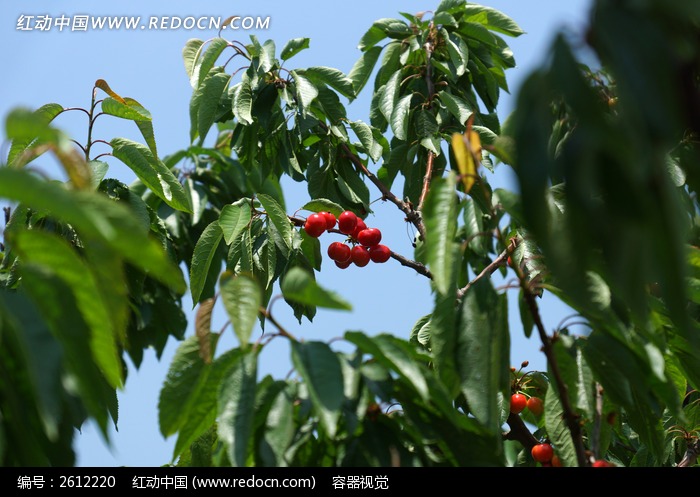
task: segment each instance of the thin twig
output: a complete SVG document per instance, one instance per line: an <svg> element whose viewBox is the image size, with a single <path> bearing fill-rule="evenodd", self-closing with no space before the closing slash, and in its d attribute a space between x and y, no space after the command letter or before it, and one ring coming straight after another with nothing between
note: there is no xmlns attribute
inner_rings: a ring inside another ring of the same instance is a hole
<svg viewBox="0 0 700 497"><path fill-rule="evenodd" d="M484 277L492 274L500 267L507 264L507 259L512 250L513 249L507 248L488 265L482 272L469 282L462 288L457 291L457 298L461 300L471 286L472 286Z"/></svg>
<svg viewBox="0 0 700 497"><path fill-rule="evenodd" d="M259 312L268 320L279 330L279 334L293 341L297 341L297 339L282 326L273 316L268 310L263 307L260 307Z"/></svg>

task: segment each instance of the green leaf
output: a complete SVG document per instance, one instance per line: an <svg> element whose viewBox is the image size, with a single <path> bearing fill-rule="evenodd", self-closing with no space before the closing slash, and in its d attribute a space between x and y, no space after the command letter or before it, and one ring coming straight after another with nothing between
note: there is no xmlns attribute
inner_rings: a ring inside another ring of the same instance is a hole
<svg viewBox="0 0 700 497"><path fill-rule="evenodd" d="M112 154L132 169L140 180L160 198L167 204L175 209L189 213L193 212L183 187L171 171L145 146L124 138L115 138L109 143L113 146Z"/></svg>
<svg viewBox="0 0 700 497"><path fill-rule="evenodd" d="M295 38L288 41L282 50L279 57L283 60L287 60L303 50L309 48L310 44L310 38Z"/></svg>
<svg viewBox="0 0 700 497"><path fill-rule="evenodd" d="M594 388L594 380L590 369L584 360L581 348L578 342L569 336L563 335L553 345L553 349L559 368L562 380L566 384L570 402L573 405L589 419L593 418L595 409Z"/></svg>
<svg viewBox="0 0 700 497"><path fill-rule="evenodd" d="M354 344L365 353L370 355L375 360L391 371L399 374L411 388L415 390L423 400L428 400L431 395L425 375L416 358L413 347L410 343L387 334L381 334L371 338L360 332L345 332L345 339Z"/></svg>
<svg viewBox="0 0 700 497"><path fill-rule="evenodd" d="M225 73L216 73L208 76L197 91L199 93L198 97L197 122L199 138L199 144L202 145L210 129L216 121L217 117L220 113L220 105L223 95L225 95L231 76Z"/></svg>
<svg viewBox="0 0 700 497"><path fill-rule="evenodd" d="M310 201L305 204L302 208L302 210L306 210L314 212L320 212L324 211L332 213L336 218L345 210L342 206L330 200L322 198L318 198Z"/></svg>
<svg viewBox="0 0 700 497"><path fill-rule="evenodd" d="M249 445L253 430L255 412L253 408L255 400L257 383L257 353L249 352L243 356L241 361L237 362L222 379L219 393L218 410L219 415L218 428L219 439L227 446L227 453L232 466L242 467L247 465Z"/></svg>
<svg viewBox="0 0 700 497"><path fill-rule="evenodd" d="M128 284L123 260L113 248L109 247L101 241L96 239L84 238L83 256L90 266L99 291L99 296L109 316L112 326L114 337L120 345L124 345L127 340L126 334L129 322L129 299Z"/></svg>
<svg viewBox="0 0 700 497"><path fill-rule="evenodd" d="M282 280L281 285L281 289L285 299L301 304L305 305L344 310L351 310L352 306L338 295L331 291L326 290L319 286L311 275L306 271L298 267L294 267L288 271Z"/></svg>
<svg viewBox="0 0 700 497"><path fill-rule="evenodd" d="M497 294L488 278L483 278L470 287L461 303L457 340L457 365L461 382L461 389L467 399L470 410L477 420L493 432L498 432L501 426L502 402L510 394L510 346L508 322L508 307L506 294Z"/></svg>
<svg viewBox="0 0 700 497"><path fill-rule="evenodd" d="M438 6L435 10L436 14L444 12L453 13L463 9L466 3L465 0L442 0Z"/></svg>
<svg viewBox="0 0 700 497"><path fill-rule="evenodd" d="M350 99L354 98L354 90L352 80L341 71L334 68L322 66L314 66L304 70L303 74L309 78L312 82L325 84L331 87L337 91L342 95Z"/></svg>
<svg viewBox="0 0 700 497"><path fill-rule="evenodd" d="M371 127L361 121L350 121L349 123L352 130L356 134L365 150L365 151L375 162L379 160L379 157L373 156L372 153L375 147L375 143Z"/></svg>
<svg viewBox="0 0 700 497"><path fill-rule="evenodd" d="M253 101L252 90L248 79L244 78L239 85L236 86L234 96L232 100L233 112L235 118L242 124L249 125L253 123L252 109L253 105Z"/></svg>
<svg viewBox="0 0 700 497"><path fill-rule="evenodd" d="M136 121L152 121L152 116L148 111L132 99L132 105L128 105L127 103L123 103L110 97L106 97L101 104L102 112L106 114L125 119Z"/></svg>
<svg viewBox="0 0 700 497"><path fill-rule="evenodd" d="M211 429L216 420L218 399L218 393L225 375L243 357L243 352L239 349L233 349L226 352L219 357L210 365L206 365L199 377L197 387L191 396L180 404L179 410L187 412L178 431L178 438L174 447L173 460L182 453L199 437Z"/></svg>
<svg viewBox="0 0 700 497"><path fill-rule="evenodd" d="M574 443L570 432L564 418L564 413L555 388L548 388L545 396L544 407L545 424L550 441L556 448L556 452L565 467L577 467L578 463Z"/></svg>
<svg viewBox="0 0 700 497"><path fill-rule="evenodd" d="M461 37L453 36L452 37L448 36L445 42L447 50L450 56L450 60L454 66L454 74L459 77L464 75L467 71L467 66L469 62L469 52L467 44Z"/></svg>
<svg viewBox="0 0 700 497"><path fill-rule="evenodd" d="M460 124L464 125L472 114L473 112L469 104L462 99L444 90L439 92L438 93L438 97L448 110L457 120Z"/></svg>
<svg viewBox="0 0 700 497"><path fill-rule="evenodd" d="M314 84L308 79L295 71L291 71L292 78L294 79L296 90L296 95L303 109L308 109L312 102L318 95L318 90Z"/></svg>
<svg viewBox="0 0 700 497"><path fill-rule="evenodd" d="M399 100L392 113L390 121L391 128L396 138L405 141L407 138L410 109L412 94L404 96Z"/></svg>
<svg viewBox="0 0 700 497"><path fill-rule="evenodd" d="M514 37L521 36L525 32L512 19L501 12L493 8L480 5L470 5L465 6L463 20L481 24L491 30Z"/></svg>
<svg viewBox="0 0 700 497"><path fill-rule="evenodd" d="M517 224L522 226L524 223L524 218L522 210L520 195L511 191L499 188L496 188L493 193L493 201L494 205L499 207L506 211Z"/></svg>
<svg viewBox="0 0 700 497"><path fill-rule="evenodd" d="M435 117L432 113L423 109L417 111L415 119L416 132L419 138L431 137L438 132L439 126Z"/></svg>
<svg viewBox="0 0 700 497"><path fill-rule="evenodd" d="M11 115L7 116L6 127L8 136L12 141L7 158L7 164L13 166L16 160L24 155L26 151L36 145L38 141L43 140L45 132L50 122L64 110L63 106L55 103L50 103L44 105L27 115L27 119L23 119L21 124L18 123L21 129L11 130Z"/></svg>
<svg viewBox="0 0 700 497"><path fill-rule="evenodd" d="M204 51L201 57L193 59L194 63L190 81L192 88L197 88L202 85L202 84L209 75L210 72L215 65L217 60L223 51L229 46L229 42L222 38L214 38L209 41L209 45Z"/></svg>
<svg viewBox="0 0 700 497"><path fill-rule="evenodd" d="M249 199L241 199L231 204L227 204L221 209L221 213L219 217L219 223L223 232L224 239L227 245L231 245L243 232L251 224L251 209Z"/></svg>
<svg viewBox="0 0 700 497"><path fill-rule="evenodd" d="M387 122L391 121L392 114L397 102L399 94L402 70L398 68L383 87L383 91L379 100L379 108L382 114L385 118Z"/></svg>
<svg viewBox="0 0 700 497"><path fill-rule="evenodd" d="M122 366L116 343L116 331L113 327L111 317L93 272L90 267L67 242L58 236L36 230L21 231L16 234L15 248L25 264L39 265L43 270L59 277L72 291L81 314L90 329L90 348L93 356L109 383L114 388L121 387L123 380Z"/></svg>
<svg viewBox="0 0 700 497"><path fill-rule="evenodd" d="M60 276L45 270L40 266L29 264L22 268L22 298L25 290L40 312L41 319L48 325L52 333L61 344L63 356L63 365L68 373L75 379L75 389L87 411L97 423L105 439L109 438L108 423L109 410L116 402L116 392L105 380L99 366L93 359L91 348L91 332L82 316L70 287ZM0 292L0 306L3 300L8 312L3 315L17 319L22 318L14 306L20 306L14 294L1 295L7 292ZM7 348L8 330L3 327L3 348ZM39 365L43 374L49 374L50 363ZM30 328L22 325L23 335L31 333ZM37 315L30 318L37 322Z"/></svg>
<svg viewBox="0 0 700 497"><path fill-rule="evenodd" d="M519 292L518 299L519 313L524 333L526 338L530 338L531 335L534 328L534 318L533 318L522 289Z"/></svg>
<svg viewBox="0 0 700 497"><path fill-rule="evenodd" d="M258 192L257 197L265 210L268 217L280 234L285 245L288 249L292 249L292 225L290 220L282 206L272 197L272 196Z"/></svg>
<svg viewBox="0 0 700 497"><path fill-rule="evenodd" d="M191 262L190 277L190 284L193 306L196 306L199 301L203 290L215 255L216 255L219 244L223 237L223 233L220 225L218 221L213 221L205 228L195 246Z"/></svg>
<svg viewBox="0 0 700 497"><path fill-rule="evenodd" d="M344 381L340 362L338 357L326 343L315 341L302 342L292 341L291 346L293 363L296 370L306 384L313 406L319 417L323 428L329 438L334 439L338 431L341 409L345 400L344 391Z"/></svg>
<svg viewBox="0 0 700 497"><path fill-rule="evenodd" d="M349 79L353 82L354 96L356 97L364 87L369 79L370 76L382 51L382 47L375 46L362 53L361 57L356 62L348 75Z"/></svg>
<svg viewBox="0 0 700 497"><path fill-rule="evenodd" d="M107 96L102 103L102 112L117 117L134 121L140 131L153 155L157 157L157 150L153 128L151 113L146 109L137 101L128 97L118 100Z"/></svg>
<svg viewBox="0 0 700 497"><path fill-rule="evenodd" d="M176 433L186 421L189 414L188 409L201 386L200 379L207 366L200 356L199 351L199 343L196 336L190 336L177 349L171 363L159 396L158 406L159 426L164 438Z"/></svg>
<svg viewBox="0 0 700 497"><path fill-rule="evenodd" d="M417 342L424 347L430 349L431 333L431 315L429 314L422 317L415 323L410 335L409 341L413 342Z"/></svg>
<svg viewBox="0 0 700 497"><path fill-rule="evenodd" d="M187 76L192 80L192 76L195 70L196 63L202 47L205 41L198 39L189 39L185 44L182 51L183 60Z"/></svg>
<svg viewBox="0 0 700 497"><path fill-rule="evenodd" d="M260 285L251 275L241 274L234 276L228 271L223 273L220 279L220 292L224 306L233 326L235 333L239 340L240 346L243 350L247 347L258 317L262 303L262 296Z"/></svg>
<svg viewBox="0 0 700 497"><path fill-rule="evenodd" d="M99 186L101 182L104 178L109 168L108 164L102 161L93 161L88 162L88 166L92 169L91 181L91 185L95 191Z"/></svg>
<svg viewBox="0 0 700 497"><path fill-rule="evenodd" d="M274 467L280 467L287 466L286 452L294 439L296 431L294 419L294 406L287 390L282 390L277 395L267 415L265 426L264 440L267 445L275 456Z"/></svg>
<svg viewBox="0 0 700 497"><path fill-rule="evenodd" d="M0 168L0 196L32 207L41 211L51 212L52 216L71 224L80 234L95 237L104 241L118 253L135 265L180 293L184 291L186 286L182 273L168 258L159 242L155 238L149 237L148 228L143 226L134 216L132 211L123 205L94 192L79 192L66 190L61 184L44 181L25 171L8 168Z"/></svg>
<svg viewBox="0 0 700 497"><path fill-rule="evenodd" d="M378 24L376 23L370 27L361 38L357 48L364 52L367 48L373 47L382 40L387 37L385 31L375 24Z"/></svg>
<svg viewBox="0 0 700 497"><path fill-rule="evenodd" d="M457 222L457 211L456 176L452 173L444 178L436 178L433 182L426 200L423 213L426 230L426 245L428 265L433 275L433 280L436 288L439 292L444 294L448 292L448 285L451 280L450 275L455 271L455 233Z"/></svg>
<svg viewBox="0 0 700 497"><path fill-rule="evenodd" d="M37 271L38 274L23 274L23 289L17 292L0 292L0 329L2 327L3 349L11 355L18 355L12 359L26 363L27 375L35 392L36 405L49 438L57 438L62 415L63 389L61 383L61 377L64 367L63 362L82 356L63 350L70 347L69 343L60 341L63 337L59 334L52 335L50 327L59 328L66 325L65 321L58 320L50 325L45 312L40 311L42 307L53 307L57 315L64 314L68 308L63 306L60 299L45 300L46 295L35 295L27 286L38 286L46 288L51 285L51 281L40 276L46 276ZM92 375L97 372L97 367L92 363L86 334L83 338L81 347L86 353L80 358L87 363ZM16 339L21 350L20 354L12 350L10 343ZM71 292L67 291L63 298L70 299ZM52 288L54 294L59 292L60 288ZM82 381L90 381L89 377Z"/></svg>
<svg viewBox="0 0 700 497"><path fill-rule="evenodd" d="M491 246L491 236L486 231L484 224L484 214L477 202L471 198L467 198L464 202L463 216L464 222L464 234L469 242L468 247L477 255L481 257L487 257Z"/></svg>

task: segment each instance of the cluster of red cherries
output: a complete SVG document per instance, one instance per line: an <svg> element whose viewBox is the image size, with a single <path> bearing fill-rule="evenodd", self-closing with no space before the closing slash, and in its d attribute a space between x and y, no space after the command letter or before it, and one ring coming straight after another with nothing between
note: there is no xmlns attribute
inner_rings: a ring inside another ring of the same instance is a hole
<svg viewBox="0 0 700 497"><path fill-rule="evenodd" d="M364 267L371 261L377 263L384 263L390 258L391 252L388 247L379 243L382 237L381 231L377 228L368 228L364 221L351 211L343 211L337 219L332 213L324 211L312 214L305 221L304 228L307 234L312 237L317 238L323 233L332 229L337 225L340 232L349 236L345 242L333 242L329 245L328 252L329 257L334 261L337 267L344 269L354 263L357 267ZM353 246L348 245L348 240Z"/></svg>

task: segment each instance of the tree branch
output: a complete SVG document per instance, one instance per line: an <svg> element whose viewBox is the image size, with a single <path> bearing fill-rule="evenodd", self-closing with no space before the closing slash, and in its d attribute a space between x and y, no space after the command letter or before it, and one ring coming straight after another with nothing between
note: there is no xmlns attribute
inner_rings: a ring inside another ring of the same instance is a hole
<svg viewBox="0 0 700 497"><path fill-rule="evenodd" d="M539 442L528 429L519 415L513 413L509 413L507 423L511 429L507 432L503 433L503 438L507 440L514 440L520 442L529 453L533 446L539 443Z"/></svg>
<svg viewBox="0 0 700 497"><path fill-rule="evenodd" d="M425 175L423 179L423 183L422 190L420 196L417 210L421 211L429 190L430 183L432 178L435 155L432 151L428 151L428 156Z"/></svg>
<svg viewBox="0 0 700 497"><path fill-rule="evenodd" d="M567 386L563 380L553 349L553 340L547 334L541 319L535 297L521 277L521 272L518 271L526 302L529 309L543 345L543 351L547 359L554 381L557 391L564 413L564 419L571 433L574 444L578 465L581 467L589 466L589 462L586 456L581 427L579 421L579 417L575 412L570 402Z"/></svg>
<svg viewBox="0 0 700 497"><path fill-rule="evenodd" d="M435 93L431 60L434 49L434 39L430 35L423 47L426 53L426 60L425 81L427 89L427 96L428 102L431 106ZM432 151L428 151L428 155L425 176L424 174L422 190L419 199L417 210L422 211L423 205L428 193L433 173L435 155ZM429 28L431 32L434 28L432 21Z"/></svg>
<svg viewBox="0 0 700 497"><path fill-rule="evenodd" d="M432 275L430 271L422 264L418 262L408 259L401 255L391 251L391 257L396 260L404 266L414 269L418 273L432 280Z"/></svg>
<svg viewBox="0 0 700 497"><path fill-rule="evenodd" d="M690 467L695 465L700 454L700 440L695 440L695 443L689 444L684 455L682 459L678 464L677 467Z"/></svg>
<svg viewBox="0 0 700 497"><path fill-rule="evenodd" d="M471 286L472 286L481 279L486 276L490 276L492 274L500 267L507 264L507 258L513 249L507 248L498 256L478 275L469 282L462 288L457 291L457 298L458 300L462 299Z"/></svg>
<svg viewBox="0 0 700 497"><path fill-rule="evenodd" d="M391 202L397 206L406 216L406 221L410 222L415 226L419 233L422 240L425 240L425 228L419 211L415 210L410 202L405 202L396 197L372 172L370 172L360 158L350 150L346 143L341 146L346 157L358 168L359 168L378 189L382 194L382 198Z"/></svg>
<svg viewBox="0 0 700 497"><path fill-rule="evenodd" d="M273 316L268 310L261 306L258 311L277 328L279 332L279 335L283 336L293 341L299 341L295 337L284 328Z"/></svg>

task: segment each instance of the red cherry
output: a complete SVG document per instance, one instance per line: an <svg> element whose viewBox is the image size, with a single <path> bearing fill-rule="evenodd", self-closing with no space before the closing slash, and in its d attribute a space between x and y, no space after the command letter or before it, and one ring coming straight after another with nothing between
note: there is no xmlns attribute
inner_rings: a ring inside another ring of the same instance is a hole
<svg viewBox="0 0 700 497"><path fill-rule="evenodd" d="M614 467L616 466L612 463L608 461L604 460L596 460L592 465L592 467Z"/></svg>
<svg viewBox="0 0 700 497"><path fill-rule="evenodd" d="M357 225L358 218L353 212L349 211L344 211L338 218L338 227L341 232L345 234L349 235L353 233Z"/></svg>
<svg viewBox="0 0 700 497"><path fill-rule="evenodd" d="M364 247L358 245L353 247L351 251L352 258L352 262L359 267L364 267L369 263L370 259L370 255L368 249Z"/></svg>
<svg viewBox="0 0 700 497"><path fill-rule="evenodd" d="M552 459L554 454L552 446L548 443L540 443L532 447L531 452L533 459L541 463L549 463Z"/></svg>
<svg viewBox="0 0 700 497"><path fill-rule="evenodd" d="M389 259L391 255L391 251L387 246L379 244L374 246L369 249L370 258L373 262L378 263L384 263Z"/></svg>
<svg viewBox="0 0 700 497"><path fill-rule="evenodd" d="M380 230L376 228L368 228L358 232L357 238L360 243L364 246L368 247L372 247L378 245L381 240L382 236Z"/></svg>
<svg viewBox="0 0 700 497"><path fill-rule="evenodd" d="M551 463L553 467L562 467L562 464L560 458L556 455L555 454L552 458Z"/></svg>
<svg viewBox="0 0 700 497"><path fill-rule="evenodd" d="M522 394L516 393L511 396L510 408L510 412L514 414L518 414L524 410L527 404L527 397Z"/></svg>
<svg viewBox="0 0 700 497"><path fill-rule="evenodd" d="M357 221L356 226L354 230L351 235L356 241L358 238L359 233L364 230L368 228L367 227L365 223L362 219L358 218Z"/></svg>
<svg viewBox="0 0 700 497"><path fill-rule="evenodd" d="M305 220L304 228L308 235L312 237L317 238L324 232L326 231L327 221L326 223L326 218L322 215L316 213L311 215Z"/></svg>
<svg viewBox="0 0 700 497"><path fill-rule="evenodd" d="M527 401L526 406L530 412L537 417L541 416L544 409L543 400L537 397L530 397Z"/></svg>
<svg viewBox="0 0 700 497"><path fill-rule="evenodd" d="M325 211L321 211L323 212L318 213L325 217L327 225L326 226L326 230L330 230L334 228L336 224L336 218L332 213Z"/></svg>
<svg viewBox="0 0 700 497"><path fill-rule="evenodd" d="M341 269L347 269L352 262L352 259L350 259L344 262L334 261L336 266Z"/></svg>
<svg viewBox="0 0 700 497"><path fill-rule="evenodd" d="M329 245L328 249L328 253L329 257L333 260L341 263L351 261L351 250L349 246L343 243L339 242L334 242Z"/></svg>

